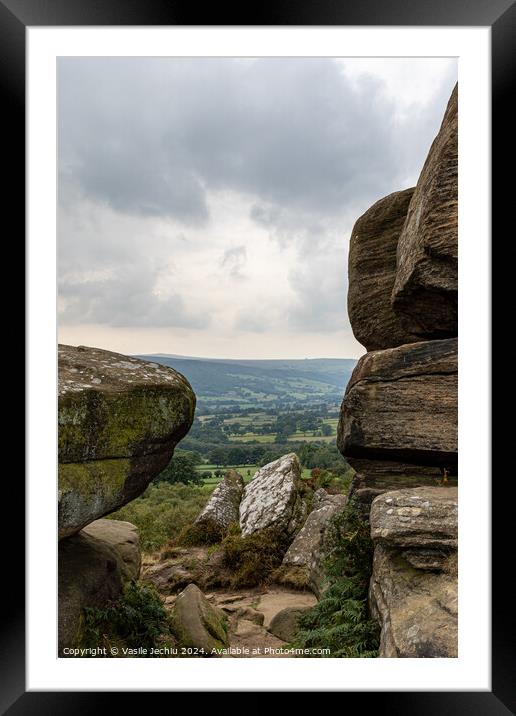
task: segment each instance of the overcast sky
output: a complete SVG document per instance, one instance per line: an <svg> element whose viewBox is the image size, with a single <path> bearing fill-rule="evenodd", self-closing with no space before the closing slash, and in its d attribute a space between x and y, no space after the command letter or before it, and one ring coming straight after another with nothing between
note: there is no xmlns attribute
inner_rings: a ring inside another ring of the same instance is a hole
<svg viewBox="0 0 516 716"><path fill-rule="evenodd" d="M386 194L415 184L458 74L455 59L300 59L60 58L58 65L59 204L58 209L59 336L60 342L91 345L127 353L171 353L212 357L286 358L305 357L357 357L365 351L353 338L346 311L348 242L353 223L371 204Z"/></svg>

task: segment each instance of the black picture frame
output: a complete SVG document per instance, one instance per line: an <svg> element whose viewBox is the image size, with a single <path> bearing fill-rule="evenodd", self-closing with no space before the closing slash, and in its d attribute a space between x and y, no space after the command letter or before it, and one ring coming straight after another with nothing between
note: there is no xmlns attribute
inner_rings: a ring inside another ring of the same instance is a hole
<svg viewBox="0 0 516 716"><path fill-rule="evenodd" d="M195 4L169 0L0 0L0 85L3 99L4 151L7 178L5 207L16 220L13 224L14 246L24 247L25 185L25 29L32 26L172 25L324 25L397 26L490 26L492 34L492 59L493 215L500 226L514 203L512 182L505 182L503 169L509 165L514 134L512 105L511 80L515 76L516 6L512 0L389 0L362 0L358 2L327 0L300 1L295 4L287 0L238 7L213 4L199 9ZM513 598L507 568L506 550L510 537L512 503L501 496L502 487L495 484L492 489L494 506L492 552L493 576L492 613L492 692L374 692L346 693L345 709L351 708L349 699L359 698L360 708L380 708L384 713L405 714L469 714L507 714L516 712L516 684L515 641ZM4 537L4 607L1 612L0 633L0 712L15 716L23 714L84 714L102 710L107 701L114 703L108 694L96 692L25 692L25 638L23 533L20 529ZM9 478L9 513L24 515L24 490L20 475ZM16 534L16 550L8 545ZM134 706L140 695L130 694Z"/></svg>

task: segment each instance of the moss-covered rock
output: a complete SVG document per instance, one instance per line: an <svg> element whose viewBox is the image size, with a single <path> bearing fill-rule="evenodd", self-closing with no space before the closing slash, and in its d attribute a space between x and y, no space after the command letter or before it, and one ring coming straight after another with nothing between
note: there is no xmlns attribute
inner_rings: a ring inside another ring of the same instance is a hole
<svg viewBox="0 0 516 716"><path fill-rule="evenodd" d="M327 546L325 542L326 533L334 517L344 510L347 500L346 496L342 494L331 495L321 488L314 494L313 507L303 526L293 541L285 555L281 567L274 576L276 580L288 586L302 589L309 588L318 596L322 591L325 580L324 561L327 551Z"/></svg>
<svg viewBox="0 0 516 716"><path fill-rule="evenodd" d="M382 494L373 501L370 516L371 537L375 544L374 558L369 593L371 612L381 627L379 656L390 658L448 658L457 656L458 642L457 527L458 509L456 488L450 487L431 488L425 487L394 491Z"/></svg>
<svg viewBox="0 0 516 716"><path fill-rule="evenodd" d="M210 604L200 589L195 584L190 584L177 597L170 620L171 630L177 639L180 647L188 648L195 651L191 656L208 657L218 656L213 650L226 648L229 644L228 639L225 613Z"/></svg>
<svg viewBox="0 0 516 716"><path fill-rule="evenodd" d="M143 492L150 482L169 462L176 444L188 431L193 420L196 397L186 379L171 368L95 348L59 346L59 432L58 445L59 467L59 537L69 536L97 518L116 510Z"/></svg>
<svg viewBox="0 0 516 716"><path fill-rule="evenodd" d="M239 508L244 488L244 482L242 476L232 468L226 472L224 477L215 488L208 502L197 518L189 533L190 539L192 543L210 544L218 542L226 535L230 526L239 521Z"/></svg>

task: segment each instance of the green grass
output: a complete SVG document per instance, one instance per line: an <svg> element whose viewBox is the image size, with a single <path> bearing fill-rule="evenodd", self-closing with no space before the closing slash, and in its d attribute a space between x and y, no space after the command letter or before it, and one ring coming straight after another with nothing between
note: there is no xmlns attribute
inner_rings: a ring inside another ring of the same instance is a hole
<svg viewBox="0 0 516 716"><path fill-rule="evenodd" d="M338 416L335 418L326 418L322 420L323 424L327 424L333 427L335 431L336 432L339 420Z"/></svg>
<svg viewBox="0 0 516 716"><path fill-rule="evenodd" d="M139 530L141 547L144 552L153 552L158 550L170 540L176 538L183 529L194 521L208 500L210 495L214 488L214 484L197 486L199 485L170 484L162 482L155 485L150 485L142 495L108 517L110 518L128 521L136 525Z"/></svg>
<svg viewBox="0 0 516 716"><path fill-rule="evenodd" d="M288 442L330 442L335 441L335 435L325 436L313 436L307 435L305 436L301 433L297 433L288 437Z"/></svg>
<svg viewBox="0 0 516 716"><path fill-rule="evenodd" d="M230 469L234 469L242 475L245 483L249 482L260 468L258 465L230 465L219 468L224 472ZM203 485L204 488L213 488L222 478L213 476L210 478L205 478ZM307 468L302 468L302 479L309 479L311 476L311 470ZM206 466L206 465L199 469L201 473L208 469L212 471L217 468L214 466ZM250 475L246 474L249 469Z"/></svg>
<svg viewBox="0 0 516 716"><path fill-rule="evenodd" d="M246 443L255 441L261 443L270 443L274 442L276 435L275 433L272 433L264 435L253 433L247 433L243 435L233 435L229 436L229 442L242 442Z"/></svg>
<svg viewBox="0 0 516 716"><path fill-rule="evenodd" d="M234 469L241 474L245 482L249 482L259 468L257 465L233 465L229 466L225 466L220 468L211 467L208 471L212 472L216 469L220 469L224 472L230 469ZM215 486L222 478L213 476L205 479L203 485L206 486ZM198 470L201 474L206 471L203 468L207 468L207 466L203 466Z"/></svg>

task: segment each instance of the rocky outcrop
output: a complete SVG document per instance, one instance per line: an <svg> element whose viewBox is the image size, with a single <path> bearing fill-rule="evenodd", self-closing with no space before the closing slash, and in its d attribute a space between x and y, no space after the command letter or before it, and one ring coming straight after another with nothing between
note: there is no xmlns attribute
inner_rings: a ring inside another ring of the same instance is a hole
<svg viewBox="0 0 516 716"><path fill-rule="evenodd" d="M112 520L100 520L100 525L93 523L86 529L59 543L58 562L58 644L59 654L64 648L77 646L80 641L83 622L83 611L85 607L103 608L121 596L125 582L138 577L140 566L140 554L137 531L133 524L126 522Z"/></svg>
<svg viewBox="0 0 516 716"><path fill-rule="evenodd" d="M251 481L245 488L242 500L240 504L239 518L242 536L246 536L263 529L272 528L280 532L293 537L302 526L307 514L307 503L304 497L304 488L301 478L301 469L298 457L292 453L266 465L256 472Z"/></svg>
<svg viewBox="0 0 516 716"><path fill-rule="evenodd" d="M77 532L87 524L119 508L142 493L151 481L169 462L176 444L187 432L193 420L195 396L187 380L173 369L96 348L59 346L59 447L59 537L65 537Z"/></svg>
<svg viewBox="0 0 516 716"><path fill-rule="evenodd" d="M371 536L375 545L370 591L370 605L372 614L377 618L381 627L381 635L379 657L456 657L457 651L457 488L437 488L415 488L389 492L378 497L373 501L370 514Z"/></svg>
<svg viewBox="0 0 516 716"><path fill-rule="evenodd" d="M400 192L381 199L356 222L351 240L348 303L353 332L369 351L357 364L346 389L339 422L337 445L356 472L349 491L363 520L370 521L371 535L375 545L373 571L370 583L370 605L381 626L380 656L392 657L457 656L457 494L455 489L458 462L457 443L457 106L458 89L454 88L439 132L431 147L414 192Z"/></svg>
<svg viewBox="0 0 516 716"><path fill-rule="evenodd" d="M346 496L341 494L330 495L323 489L318 489L314 495L312 509L303 526L294 539L285 555L281 566L274 577L280 583L298 588L310 588L315 594L319 595L323 589L324 577L323 561L326 553L326 543L325 538L332 519L343 510L346 504Z"/></svg>
<svg viewBox="0 0 516 716"><path fill-rule="evenodd" d="M372 501L379 495L389 491L412 487L436 487L442 485L445 479L447 486L457 486L457 476L449 475L445 478L441 469L436 467L418 466L412 466L408 464L376 461L359 460L360 466L364 473L355 473L348 492L348 499L354 498L363 518L368 520Z"/></svg>
<svg viewBox="0 0 516 716"><path fill-rule="evenodd" d="M242 476L234 470L229 470L215 488L208 502L194 523L196 529L205 531L215 541L219 541L227 531L230 525L239 522L239 509L244 489L244 482Z"/></svg>
<svg viewBox="0 0 516 716"><path fill-rule="evenodd" d="M399 238L397 250L397 269L392 295L392 307L407 330L421 337L432 339L457 335L458 234L458 88L456 84L448 104L440 130L431 147L408 208L407 218Z"/></svg>
<svg viewBox="0 0 516 716"><path fill-rule="evenodd" d="M417 549L421 549L457 550L457 488L440 488L428 488L406 489L391 492L383 495L374 500L370 513L371 531L371 538L375 541L391 547Z"/></svg>
<svg viewBox="0 0 516 716"><path fill-rule="evenodd" d="M370 351L394 347L404 343L410 343L418 340L418 335L404 329L399 316L393 310L391 303L391 296L396 275L396 259L399 236L404 225L409 204L414 192L413 188L391 194L378 201L357 220L352 231L350 240L348 264L349 287L347 300L349 318L355 338Z"/></svg>
<svg viewBox="0 0 516 716"><path fill-rule="evenodd" d="M171 629L178 641L179 646L197 650L192 656L209 657L217 656L216 650L228 647L227 631L225 627L226 617L222 610L210 604L200 589L195 584L189 584L177 597L171 617Z"/></svg>
<svg viewBox="0 0 516 716"><path fill-rule="evenodd" d="M354 371L347 387L342 407L338 433L338 447L356 470L361 471L360 459L387 461L446 468L453 472L457 464L457 339L422 342L369 353L361 358Z"/></svg>
<svg viewBox="0 0 516 716"><path fill-rule="evenodd" d="M366 516L371 499L385 490L437 484L443 478L451 483L457 468L457 94L457 86L451 96L439 133L432 146L415 189L409 199L410 190L388 196L378 202L357 221L351 240L348 301L353 330L369 351L358 363L348 384L342 407L337 441L340 450L358 474L353 488ZM394 248L396 252L396 266L392 263ZM403 211L407 217L402 225ZM392 292L387 290L391 280Z"/></svg>

